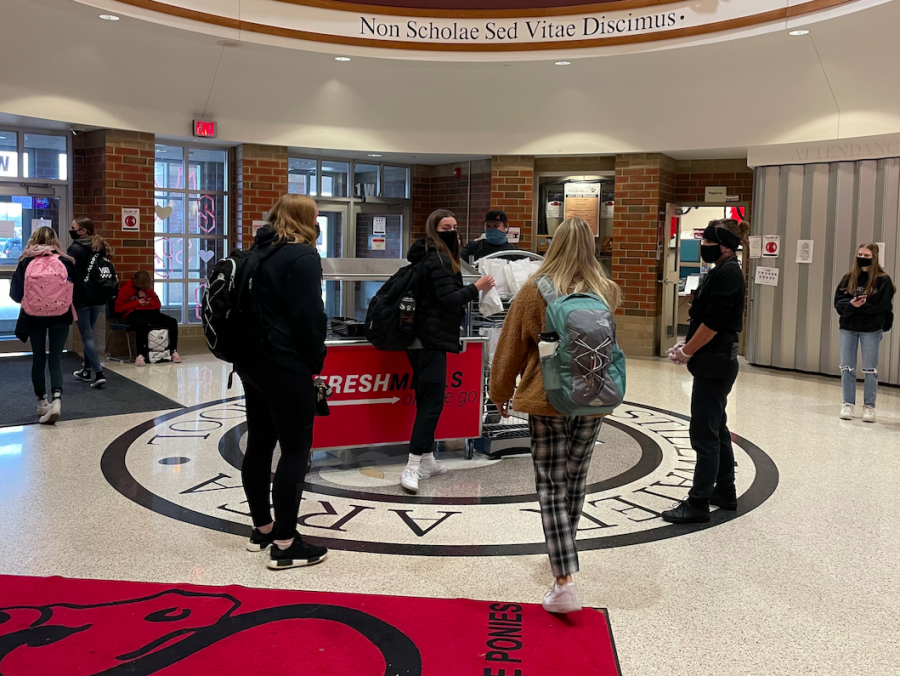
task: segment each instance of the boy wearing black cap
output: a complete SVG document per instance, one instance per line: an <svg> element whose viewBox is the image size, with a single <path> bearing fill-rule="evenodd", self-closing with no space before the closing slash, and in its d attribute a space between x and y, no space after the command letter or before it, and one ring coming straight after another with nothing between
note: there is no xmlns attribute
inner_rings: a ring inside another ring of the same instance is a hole
<svg viewBox="0 0 900 676"><path fill-rule="evenodd" d="M480 238L469 243L463 247L460 253L460 259L466 262L476 261L485 256L499 251L516 250L516 246L507 241L507 233L509 229L507 215L501 210L490 210L485 217L485 232Z"/></svg>

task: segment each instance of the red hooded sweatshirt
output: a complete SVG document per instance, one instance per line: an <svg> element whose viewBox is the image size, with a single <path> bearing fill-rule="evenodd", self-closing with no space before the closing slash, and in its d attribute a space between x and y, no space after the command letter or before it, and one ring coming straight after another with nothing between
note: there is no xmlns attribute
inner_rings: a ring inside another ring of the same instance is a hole
<svg viewBox="0 0 900 676"><path fill-rule="evenodd" d="M152 289L146 290L139 290L130 279L120 289L115 306L115 311L123 317L127 317L132 311L151 310L161 310L161 303L157 295ZM140 305L140 299L145 299L149 301L149 305Z"/></svg>

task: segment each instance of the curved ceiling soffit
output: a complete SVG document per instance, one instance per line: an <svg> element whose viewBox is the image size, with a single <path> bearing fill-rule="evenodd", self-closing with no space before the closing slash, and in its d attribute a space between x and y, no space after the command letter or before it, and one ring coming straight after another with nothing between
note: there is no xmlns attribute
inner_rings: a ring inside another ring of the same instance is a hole
<svg viewBox="0 0 900 676"><path fill-rule="evenodd" d="M240 31L242 40L265 42L274 39L310 49L345 46L361 48L463 56L477 54L537 55L550 50L583 50L625 46L652 49L664 41L700 39L721 33L797 20L825 10L838 9L854 11L874 4L865 0L800 0L786 7L785 0L615 0L609 2L514 10L419 9L360 4L335 0L258 0L254 6L241 6L240 15L213 14L188 7L191 2L175 0L116 0L115 6L127 5L141 11L133 18L167 23L165 19L198 23L230 32ZM99 0L75 0L96 7L111 9L110 3Z"/></svg>

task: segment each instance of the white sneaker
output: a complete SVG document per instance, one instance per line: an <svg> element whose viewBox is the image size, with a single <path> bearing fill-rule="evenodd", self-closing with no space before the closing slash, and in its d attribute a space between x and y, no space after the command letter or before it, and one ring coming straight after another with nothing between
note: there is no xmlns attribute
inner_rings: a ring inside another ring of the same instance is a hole
<svg viewBox="0 0 900 676"><path fill-rule="evenodd" d="M448 467L440 461L432 458L432 461L429 463L424 460L421 462L418 473L420 479L427 479L444 474L448 472Z"/></svg>
<svg viewBox="0 0 900 676"><path fill-rule="evenodd" d="M134 361L135 366L142 367L146 365L146 361L144 357L140 355L136 357L135 362Z"/></svg>
<svg viewBox="0 0 900 676"><path fill-rule="evenodd" d="M42 424L54 424L60 418L61 412L61 400L58 398L54 398L47 411L38 421Z"/></svg>
<svg viewBox="0 0 900 676"><path fill-rule="evenodd" d="M44 397L38 401L37 412L38 416L44 416L49 412L50 408L50 404L48 400Z"/></svg>
<svg viewBox="0 0 900 676"><path fill-rule="evenodd" d="M854 410L854 406L850 404L844 403L841 408L840 419L845 420L852 420Z"/></svg>
<svg viewBox="0 0 900 676"><path fill-rule="evenodd" d="M867 405L864 409L862 418L863 422L874 423L876 420L876 411L875 407L868 407Z"/></svg>
<svg viewBox="0 0 900 676"><path fill-rule="evenodd" d="M403 488L413 493L417 493L419 489L420 470L418 469L407 466L404 469L401 475L401 484Z"/></svg>
<svg viewBox="0 0 900 676"><path fill-rule="evenodd" d="M542 604L545 610L552 613L558 613L562 614L580 611L582 608L576 584L571 582L561 586L554 582L552 589L545 594Z"/></svg>

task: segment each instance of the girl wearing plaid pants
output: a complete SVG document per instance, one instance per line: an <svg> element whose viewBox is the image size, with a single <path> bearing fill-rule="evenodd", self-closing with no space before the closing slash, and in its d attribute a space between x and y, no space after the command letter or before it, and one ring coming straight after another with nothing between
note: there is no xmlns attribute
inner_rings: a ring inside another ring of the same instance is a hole
<svg viewBox="0 0 900 676"><path fill-rule="evenodd" d="M572 217L558 227L546 257L537 273L518 293L505 321L492 364L489 396L504 417L508 416L510 398L516 411L529 414L532 453L542 521L554 582L542 601L548 612L567 613L582 609L573 575L579 570L576 534L585 495L586 480L592 453L602 420L599 416L564 416L550 405L544 389L538 346L539 334L545 332L546 305L533 279L547 276L561 293L592 292L602 297L610 309L615 311L622 299L619 287L607 278L595 255L596 244L594 234L584 220Z"/></svg>

